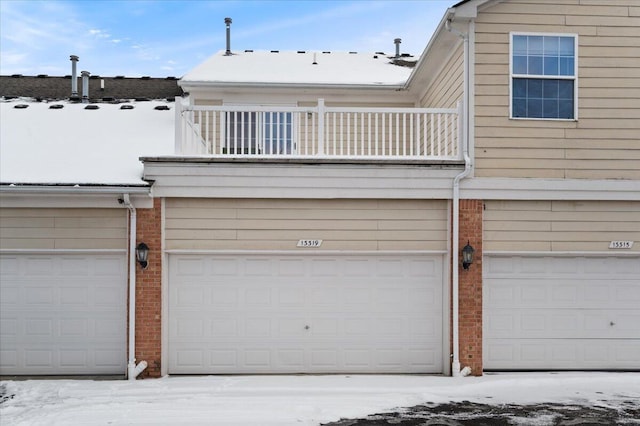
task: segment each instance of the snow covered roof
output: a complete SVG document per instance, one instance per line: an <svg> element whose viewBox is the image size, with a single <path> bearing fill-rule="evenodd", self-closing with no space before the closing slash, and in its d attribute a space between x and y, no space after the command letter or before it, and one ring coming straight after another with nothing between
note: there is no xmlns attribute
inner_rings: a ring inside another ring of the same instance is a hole
<svg viewBox="0 0 640 426"><path fill-rule="evenodd" d="M89 104L73 103L63 101L47 103L13 99L0 102L0 115L2 122L0 134L0 184L131 185L147 185L142 179L143 165L138 158L142 156L174 154L174 105L166 101L130 102L124 104L96 103L97 109L84 109ZM121 105L131 105L133 109L121 109ZM19 105L27 105L27 108L15 108ZM50 108L54 105L62 105L62 108Z"/></svg>
<svg viewBox="0 0 640 426"><path fill-rule="evenodd" d="M411 66L401 66L393 63L393 57L379 53L293 51L247 51L226 56L224 51L220 51L185 75L179 83L182 87L194 84L282 85L305 85L314 86L318 85L371 86L401 86L405 83L412 71Z"/></svg>

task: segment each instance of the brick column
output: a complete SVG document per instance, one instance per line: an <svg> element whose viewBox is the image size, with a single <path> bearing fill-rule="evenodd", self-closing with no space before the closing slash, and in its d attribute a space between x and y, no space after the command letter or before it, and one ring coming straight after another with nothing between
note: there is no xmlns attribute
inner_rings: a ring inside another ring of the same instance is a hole
<svg viewBox="0 0 640 426"><path fill-rule="evenodd" d="M161 199L155 198L153 209L137 209L137 243L144 242L149 246L148 266L143 271L138 264L136 268L136 328L135 332L136 346L135 354L137 362L144 360L148 362L148 367L139 377L160 377L161 373L161 278L162 274L161 265Z"/></svg>
<svg viewBox="0 0 640 426"><path fill-rule="evenodd" d="M483 200L459 200L459 245L460 251L468 242L475 250L473 263L468 270L462 269L462 256L460 252L459 279L459 352L461 367L468 366L472 368L472 374L478 376L482 375L482 333L483 329L482 322L482 277L483 205Z"/></svg>

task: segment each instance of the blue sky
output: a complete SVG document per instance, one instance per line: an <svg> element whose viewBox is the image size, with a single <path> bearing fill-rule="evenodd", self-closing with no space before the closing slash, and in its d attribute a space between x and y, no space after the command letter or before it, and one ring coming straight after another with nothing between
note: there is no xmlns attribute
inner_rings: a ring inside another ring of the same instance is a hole
<svg viewBox="0 0 640 426"><path fill-rule="evenodd" d="M357 0L273 1L137 0L76 0L70 1L0 0L0 74L47 75L67 75L71 73L69 55L74 54L80 57L79 69L103 76L124 75L134 77L146 75L156 77L181 76L214 53L225 48L225 17L232 17L232 50L322 50L372 52L377 51L394 52L393 38L402 37L402 52L420 54L449 6L457 1L450 0L377 1Z"/></svg>

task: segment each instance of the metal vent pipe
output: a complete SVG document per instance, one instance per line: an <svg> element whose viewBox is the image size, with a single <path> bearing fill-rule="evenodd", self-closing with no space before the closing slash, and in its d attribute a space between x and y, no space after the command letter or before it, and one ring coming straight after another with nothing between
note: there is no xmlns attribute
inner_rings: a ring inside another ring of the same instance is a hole
<svg viewBox="0 0 640 426"><path fill-rule="evenodd" d="M400 50L401 38L395 38L394 41L395 47L396 45L396 50L395 57L398 58L400 57Z"/></svg>
<svg viewBox="0 0 640 426"><path fill-rule="evenodd" d="M89 101L89 80L90 72L86 71L81 71L82 81L82 103L88 103Z"/></svg>
<svg viewBox="0 0 640 426"><path fill-rule="evenodd" d="M72 67L71 88L71 97L73 98L77 98L78 96L77 72L77 62L79 61L79 57L75 55L70 55L70 59L72 63Z"/></svg>
<svg viewBox="0 0 640 426"><path fill-rule="evenodd" d="M231 48L231 42L230 38L231 36L230 32L230 28L232 21L232 19L228 17L227 16L224 20L226 27L226 50L225 55L232 55Z"/></svg>

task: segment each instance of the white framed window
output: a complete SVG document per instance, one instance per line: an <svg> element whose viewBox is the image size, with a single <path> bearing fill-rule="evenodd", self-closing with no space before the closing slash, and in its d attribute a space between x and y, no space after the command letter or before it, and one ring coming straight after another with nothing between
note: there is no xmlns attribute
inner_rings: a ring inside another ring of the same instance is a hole
<svg viewBox="0 0 640 426"><path fill-rule="evenodd" d="M577 120L577 98L578 36L573 34L510 33L510 118L519 119L534 119Z"/></svg>
<svg viewBox="0 0 640 426"><path fill-rule="evenodd" d="M225 143L224 152L231 154L293 154L295 149L294 136L294 117L291 112L269 111L230 111L225 114Z"/></svg>

